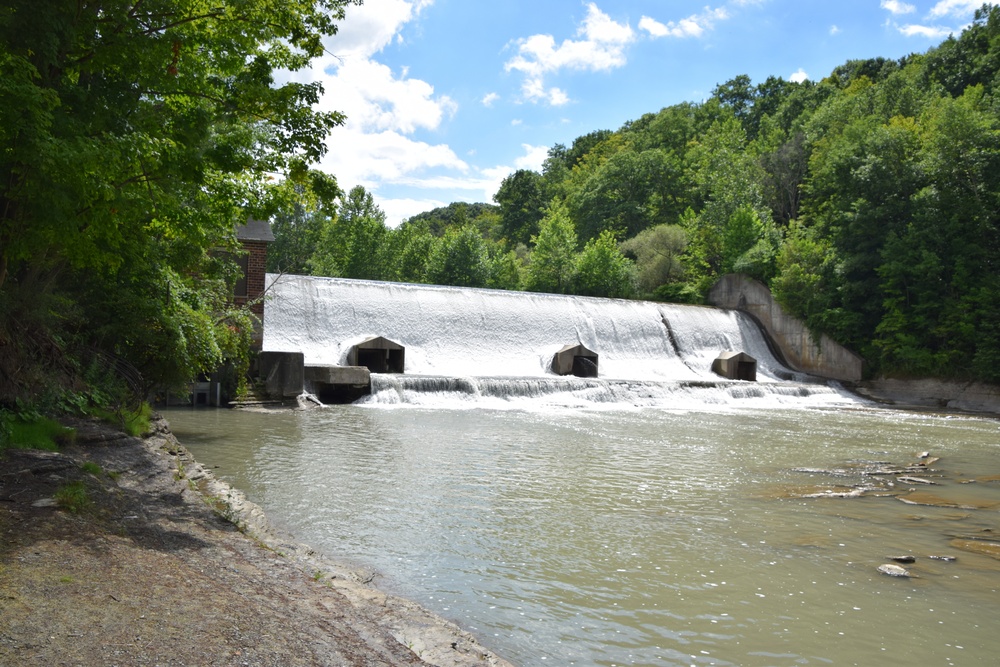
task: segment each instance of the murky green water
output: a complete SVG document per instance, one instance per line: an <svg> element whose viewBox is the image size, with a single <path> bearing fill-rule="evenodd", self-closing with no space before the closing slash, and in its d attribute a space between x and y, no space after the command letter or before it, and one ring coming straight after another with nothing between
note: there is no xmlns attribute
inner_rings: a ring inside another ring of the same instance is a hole
<svg viewBox="0 0 1000 667"><path fill-rule="evenodd" d="M278 525L331 556L372 565L384 576L380 584L414 599L474 632L489 646L517 664L531 665L994 665L1000 652L1000 560L957 547L986 545L1000 530L1000 483L982 478L1000 473L1000 422L875 411L778 410L674 413L656 410L609 412L528 412L343 406L305 412L167 411L173 430L197 457L263 507ZM928 470L909 474L940 484L893 483L897 476L860 475L859 462L913 463L924 450L941 459ZM808 493L848 490L859 483L884 487L884 494L915 488L938 499L915 498L942 506L906 504L895 497L801 498ZM915 555L911 579L887 577L875 569L891 555ZM842 475L802 472L795 468L842 468ZM957 557L955 562L928 559L931 555Z"/></svg>

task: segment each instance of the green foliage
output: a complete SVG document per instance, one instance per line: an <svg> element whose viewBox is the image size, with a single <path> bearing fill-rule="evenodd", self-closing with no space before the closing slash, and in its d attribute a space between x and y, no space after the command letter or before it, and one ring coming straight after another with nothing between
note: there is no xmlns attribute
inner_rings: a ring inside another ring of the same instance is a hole
<svg viewBox="0 0 1000 667"><path fill-rule="evenodd" d="M682 258L687 245L687 238L684 230L681 226L664 224L649 228L621 244L621 250L636 257L637 278L639 287L649 295L662 285L682 280L685 270Z"/></svg>
<svg viewBox="0 0 1000 667"><path fill-rule="evenodd" d="M603 230L630 237L648 227L674 219L681 204L687 202L674 193L683 169L676 156L662 149L637 151L630 147L624 147L596 164L580 169L577 177L581 181L566 200L581 237L588 240L596 238Z"/></svg>
<svg viewBox="0 0 1000 667"><path fill-rule="evenodd" d="M539 234L531 239L534 245L526 272L525 287L528 291L558 293L567 293L572 285L577 244L577 239L573 224L566 206L560 201L554 201L541 221Z"/></svg>
<svg viewBox="0 0 1000 667"><path fill-rule="evenodd" d="M391 258L387 254L389 230L385 225L385 214L375 203L375 199L361 185L353 187L337 211L337 216L324 226L320 239L308 263L311 272L316 275L381 280L388 277Z"/></svg>
<svg viewBox="0 0 1000 667"><path fill-rule="evenodd" d="M523 284L525 271L523 262L515 250L504 252L497 246L493 246L490 275L487 286L494 289L513 290L520 290Z"/></svg>
<svg viewBox="0 0 1000 667"><path fill-rule="evenodd" d="M309 261L320 244L324 229L336 214L336 200L343 196L333 177L318 171L310 170L295 180L288 178L268 189L267 212L271 214L271 225L274 241L268 246L267 261L267 271L274 273L308 274Z"/></svg>
<svg viewBox="0 0 1000 667"><path fill-rule="evenodd" d="M498 207L485 203L476 203L456 202L446 206L416 215L407 220L403 225L417 226L438 238L443 237L449 228L460 227L469 222L475 225L485 236L499 236L498 228L501 223L496 217L500 216Z"/></svg>
<svg viewBox="0 0 1000 667"><path fill-rule="evenodd" d="M74 514L82 512L88 508L92 503L85 483L81 481L74 481L63 485L58 488L54 494L54 498L59 507Z"/></svg>
<svg viewBox="0 0 1000 667"><path fill-rule="evenodd" d="M435 245L427 261L426 278L428 282L435 284L476 287L487 287L491 278L491 266L487 246L480 233L474 226L467 224L459 228L450 230Z"/></svg>
<svg viewBox="0 0 1000 667"><path fill-rule="evenodd" d="M518 170L503 180L493 199L500 207L500 221L502 233L512 248L519 243L528 243L531 237L538 233L538 225L544 214L545 202L543 196L542 175L529 170Z"/></svg>
<svg viewBox="0 0 1000 667"><path fill-rule="evenodd" d="M629 298L634 296L636 287L635 264L623 255L613 234L609 231L604 231L598 237L587 242L583 250L576 259L573 281L574 285L574 293L589 296L617 298Z"/></svg>
<svg viewBox="0 0 1000 667"><path fill-rule="evenodd" d="M90 461L86 461L80 465L81 471L92 475L99 476L103 471L100 465L94 462Z"/></svg>
<svg viewBox="0 0 1000 667"><path fill-rule="evenodd" d="M435 243L435 239L432 235L415 224L404 223L391 235L392 248L391 255L396 258L392 279L401 281L418 283L425 282L427 270L427 263Z"/></svg>
<svg viewBox="0 0 1000 667"><path fill-rule="evenodd" d="M235 266L221 251L235 252L234 226L267 205L264 186L276 171L297 179L324 152L327 132L344 120L339 113L313 110L321 92L317 84L275 83L274 70L298 71L323 52L322 37L334 34L349 0L266 1L109 0L101 3L10 1L0 20L0 193L0 405L22 396L34 400L55 387L75 390L81 382L87 351L96 349L140 369L142 389L181 382L228 359L243 367L252 319L229 305Z"/></svg>
<svg viewBox="0 0 1000 667"><path fill-rule="evenodd" d="M76 433L74 429L62 426L59 422L42 416L23 409L16 412L5 410L0 410L0 451L7 449L37 449L51 451L57 451L61 445L71 442Z"/></svg>
<svg viewBox="0 0 1000 667"><path fill-rule="evenodd" d="M98 417L121 428L126 434L136 437L147 435L151 429L152 408L147 403L143 402L136 408L120 408L115 411L96 409L92 411L93 416Z"/></svg>

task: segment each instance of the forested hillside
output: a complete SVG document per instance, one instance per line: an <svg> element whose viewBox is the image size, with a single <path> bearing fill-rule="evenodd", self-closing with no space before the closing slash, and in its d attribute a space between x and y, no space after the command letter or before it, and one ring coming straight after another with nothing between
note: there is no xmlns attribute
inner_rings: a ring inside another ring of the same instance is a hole
<svg viewBox="0 0 1000 667"><path fill-rule="evenodd" d="M598 130L551 149L541 173L524 170L509 175L495 196L496 206L456 204L412 218L393 231L364 189L356 188L341 202L324 203L299 185L276 220L271 269L353 277L677 301L700 302L720 274L742 272L767 283L781 303L811 326L863 354L872 373L1000 380L1000 9L985 4L967 30L927 52L896 60L847 61L819 82L794 83L773 76L758 84L740 75L718 86L705 102L679 104L641 116L616 130Z"/></svg>

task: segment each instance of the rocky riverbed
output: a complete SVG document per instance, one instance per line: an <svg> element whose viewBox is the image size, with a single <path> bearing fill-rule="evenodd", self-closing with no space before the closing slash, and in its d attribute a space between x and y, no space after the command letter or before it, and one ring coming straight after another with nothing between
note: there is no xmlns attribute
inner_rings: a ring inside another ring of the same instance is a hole
<svg viewBox="0 0 1000 667"><path fill-rule="evenodd" d="M76 442L57 453L10 449L0 459L0 664L12 667L42 665L438 665L444 667L510 665L480 645L471 635L408 600L388 595L368 585L374 574L332 563L304 546L273 534L261 510L202 468L158 420L149 438L130 438L93 422L78 422Z"/></svg>

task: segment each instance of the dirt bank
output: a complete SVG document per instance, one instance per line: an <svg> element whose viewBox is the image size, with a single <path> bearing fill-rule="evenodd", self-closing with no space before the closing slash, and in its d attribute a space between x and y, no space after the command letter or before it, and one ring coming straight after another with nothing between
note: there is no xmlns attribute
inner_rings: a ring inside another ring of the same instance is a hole
<svg viewBox="0 0 1000 667"><path fill-rule="evenodd" d="M307 548L271 534L262 512L201 468L159 421L156 433L145 439L129 438L94 423L79 423L77 442L59 453L10 450L0 460L0 664L11 667L42 665L327 665L437 665L441 666L510 665L478 644L472 636L407 600L389 596L363 583L372 574L350 570L321 558ZM74 497L80 506L75 513L64 508Z"/></svg>

